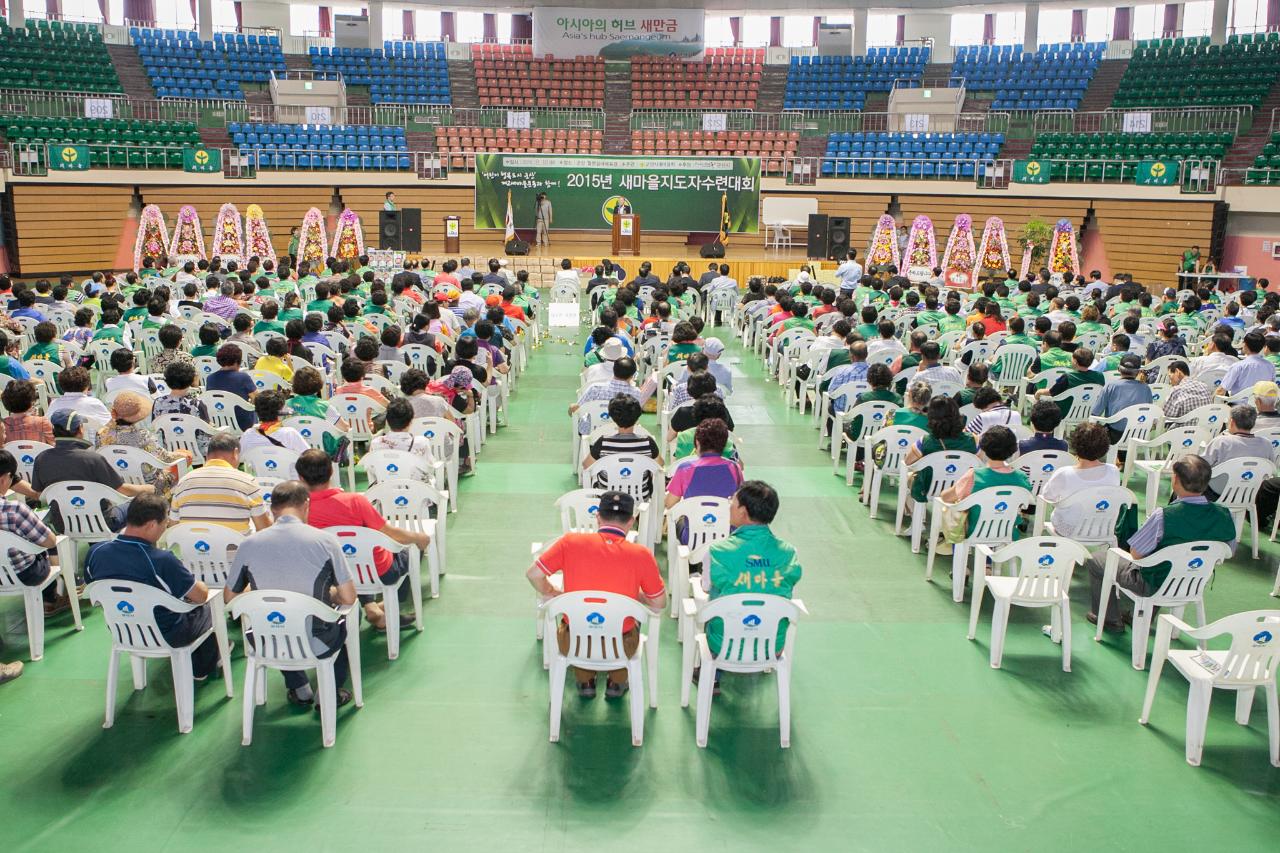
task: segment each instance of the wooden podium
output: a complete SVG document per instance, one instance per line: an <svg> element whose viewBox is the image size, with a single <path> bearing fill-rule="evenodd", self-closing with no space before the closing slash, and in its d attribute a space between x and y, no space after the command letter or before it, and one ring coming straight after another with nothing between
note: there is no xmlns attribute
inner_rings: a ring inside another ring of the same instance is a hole
<svg viewBox="0 0 1280 853"><path fill-rule="evenodd" d="M639 255L641 246L641 217L633 214L616 214L613 219L611 254L616 255Z"/></svg>
<svg viewBox="0 0 1280 853"><path fill-rule="evenodd" d="M460 251L459 245L460 239L460 217L452 215L443 217L444 231L444 240L445 252L451 254L458 254Z"/></svg>

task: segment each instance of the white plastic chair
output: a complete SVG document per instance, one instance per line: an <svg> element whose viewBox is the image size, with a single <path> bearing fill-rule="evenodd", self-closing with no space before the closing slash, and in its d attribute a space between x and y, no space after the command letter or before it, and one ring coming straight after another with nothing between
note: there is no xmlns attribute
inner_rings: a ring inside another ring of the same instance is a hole
<svg viewBox="0 0 1280 853"><path fill-rule="evenodd" d="M904 462L900 464L897 505L894 530L896 535L903 535L903 520L906 513L906 505L910 495L909 475L914 472L917 478L924 469L931 469L930 485L924 501L914 504L910 521L910 533L912 553L918 553L930 502L953 484L968 470L977 468L980 462L975 454L961 451L939 451L925 456L908 466Z"/></svg>
<svg viewBox="0 0 1280 853"><path fill-rule="evenodd" d="M833 473L839 474L840 453L847 448L849 456L849 465L854 466L858 448L863 446L866 437L884 428L900 406L893 403L881 401L870 401L849 407L833 420L831 442L831 454ZM854 436L848 435L844 426L861 417L859 433ZM869 458L864 460L864 469L870 462Z"/></svg>
<svg viewBox="0 0 1280 853"><path fill-rule="evenodd" d="M224 525L196 523L180 523L167 529L164 535L166 546L181 558L183 563L193 575L211 589L221 589L227 586L233 566L234 553L246 538L244 534Z"/></svg>
<svg viewBox="0 0 1280 853"><path fill-rule="evenodd" d="M773 671L777 677L779 712L780 747L790 747L790 687L798 618L807 612L802 601L774 595L739 594L724 596L708 602L695 610L692 600L685 600L687 616L696 620L699 630L692 642L686 642L683 650L681 688L681 707L688 707L696 659L699 675L695 731L696 746L704 749L707 745L714 686L718 671L759 674ZM722 620L722 639L719 653L713 656L706 633L706 623L713 619ZM777 648L777 636L783 620L788 621L782 651Z"/></svg>
<svg viewBox="0 0 1280 853"><path fill-rule="evenodd" d="M435 417L416 418L410 423L409 431L425 437L431 442L433 458L444 461L450 507L451 512L457 512L458 504L458 485L462 435L462 429L447 419Z"/></svg>
<svg viewBox="0 0 1280 853"><path fill-rule="evenodd" d="M346 435L338 426L324 418L296 415L282 420L281 425L285 427L291 427L297 430L311 449L325 450L325 436L339 440Z"/></svg>
<svg viewBox="0 0 1280 853"><path fill-rule="evenodd" d="M399 632L401 619L398 588L408 579L415 613L414 620L415 630L423 632L420 554L416 546L399 544L383 533L362 527L348 526L335 526L325 529L338 538L354 579L357 592L362 595L381 597L386 617L386 635L389 661L398 658L400 643ZM382 582L376 570L374 552L377 547L392 553L408 549L409 569L407 575L390 586Z"/></svg>
<svg viewBox="0 0 1280 853"><path fill-rule="evenodd" d="M1210 403L1199 407L1181 417L1168 419L1166 426L1170 428L1177 426L1198 426L1208 431L1209 437L1213 437L1224 430L1229 422L1230 412L1230 407L1222 403Z"/></svg>
<svg viewBox="0 0 1280 853"><path fill-rule="evenodd" d="M430 591L432 599L439 597L439 581L446 561L447 547L447 535L448 493L423 482L401 478L383 480L371 486L364 494L385 519L396 526L426 534L430 540L427 551ZM436 514L432 518L433 507Z"/></svg>
<svg viewBox="0 0 1280 853"><path fill-rule="evenodd" d="M1021 509L1031 503L1033 499L1029 489L1011 486L998 486L981 489L953 504L945 504L939 496L932 499L932 506L925 580L931 583L944 507L957 511L979 512L977 526L960 542L954 543L952 555L952 599L958 603L963 601L965 576L967 571L969 550L978 545L1005 545L1012 541ZM983 561L975 556L974 576L985 569Z"/></svg>
<svg viewBox="0 0 1280 853"><path fill-rule="evenodd" d="M1267 705L1270 764L1280 768L1280 702L1277 697L1277 665L1280 661L1280 610L1257 610L1230 615L1198 628L1193 628L1172 615L1162 614L1158 620L1156 640L1140 724L1147 725L1165 662L1170 661L1189 683L1186 723L1185 757L1188 764L1199 767L1202 756L1212 695L1214 688L1236 691L1236 723L1248 726L1255 690L1262 687ZM1169 649L1175 632L1181 632L1198 641L1198 649ZM1208 650L1205 642L1221 635L1231 635L1231 646L1225 650Z"/></svg>
<svg viewBox="0 0 1280 853"><path fill-rule="evenodd" d="M242 745L249 746L252 740L255 707L266 703L266 670L297 671L316 670L318 686L316 693L320 711L323 747L332 747L336 739L336 710L337 688L334 667L339 652L320 658L313 650L311 624L317 622L333 623L347 620L345 645L349 664L355 706L364 707L358 626L352 623L350 607L330 608L311 596L289 591L253 590L236 597L229 606L233 618L240 619L245 633L245 666L243 700Z"/></svg>
<svg viewBox="0 0 1280 853"><path fill-rule="evenodd" d="M859 500L869 505L870 518L876 519L881 488L885 479L899 477L902 459L917 442L928 436L924 428L895 425L883 428L864 437L863 441L864 455L864 473ZM846 486L852 486L855 472L854 458L851 454L846 461ZM883 442L885 453L880 465L875 464L872 458L875 447Z"/></svg>
<svg viewBox="0 0 1280 853"><path fill-rule="evenodd" d="M1244 457L1221 462L1211 470L1214 479L1226 475L1228 481L1222 488L1216 503L1230 510L1236 525L1237 539L1242 538L1244 522L1248 520L1252 535L1252 557L1256 560L1259 556L1259 523L1256 502L1257 495L1264 480L1275 472L1275 462L1271 459Z"/></svg>
<svg viewBox="0 0 1280 853"><path fill-rule="evenodd" d="M1025 387L1026 375L1034 361L1037 353L1034 347L1024 344L1007 344L996 350L994 359L991 363L991 384L1004 396L1011 395L1018 397Z"/></svg>
<svg viewBox="0 0 1280 853"><path fill-rule="evenodd" d="M1040 536L1043 529L1050 536L1065 537L1088 548L1113 547L1117 545L1115 530L1123 513L1131 506L1136 505L1136 499L1131 491L1123 487L1098 487L1070 495L1057 504L1051 504L1041 497L1037 497L1037 526L1034 530L1036 536ZM1051 508L1055 511L1059 508L1067 508L1081 516L1076 530L1069 535L1055 528L1051 515L1048 521L1041 521Z"/></svg>
<svg viewBox="0 0 1280 853"><path fill-rule="evenodd" d="M427 483L439 482L442 478L437 477L438 469L443 469L443 463L435 463L428 457L422 454L399 450L380 450L363 455L359 463L366 475L370 486L380 482L395 478L406 478Z"/></svg>
<svg viewBox="0 0 1280 853"><path fill-rule="evenodd" d="M195 416L180 414L168 414L153 418L152 425L165 449L172 451L187 450L192 454L193 465L202 465L205 459L202 447L201 435L208 437L220 432L217 427Z"/></svg>
<svg viewBox="0 0 1280 853"><path fill-rule="evenodd" d="M181 458L175 463L167 463L140 448L122 445L109 445L96 448L97 453L107 459L126 483L141 485L147 483L147 469L158 471L168 470L172 465L176 465L179 477L186 472L187 466L186 460Z"/></svg>
<svg viewBox="0 0 1280 853"><path fill-rule="evenodd" d="M41 499L52 508L56 508L60 516L65 536L58 536L57 549L60 566L69 566L74 575L78 566L78 545L83 544L88 545L113 539L115 535L109 528L101 505L105 503L112 506L124 504L128 500L114 489L98 483L86 481L64 481L46 487L41 494ZM74 593L74 587L69 587L68 594Z"/></svg>
<svg viewBox="0 0 1280 853"><path fill-rule="evenodd" d="M208 411L212 423L217 429L238 435L242 433L237 417L237 412L242 411L251 413L255 412L253 404L237 395L227 391L206 391L199 395L200 401L204 402Z"/></svg>
<svg viewBox="0 0 1280 853"><path fill-rule="evenodd" d="M679 597L674 591L682 591L688 587L691 553L708 543L726 538L730 535L729 500L710 496L685 498L667 510L667 533L668 589L673 591L670 614L674 619L679 613ZM687 544L680 544L676 526L682 518L687 522Z"/></svg>
<svg viewBox="0 0 1280 853"><path fill-rule="evenodd" d="M1058 404L1065 402L1069 405L1067 411L1055 432L1057 436L1062 437L1070 434L1071 430L1078 424L1091 419L1091 411L1098 395L1102 393L1103 386L1092 384L1075 386L1057 395L1047 398Z"/></svg>
<svg viewBox="0 0 1280 853"><path fill-rule="evenodd" d="M156 588L132 581L104 580L91 583L85 589L91 601L101 607L112 640L106 686L106 707L103 728L111 728L114 723L120 654L129 655L135 691L146 687L145 661L150 658L168 658L171 668L176 700L179 732L185 734L192 730L194 714L194 677L192 667L192 653L212 632L217 643L227 698L234 698L234 689L230 675L230 655L221 591L210 591L211 627L186 646L174 647L165 640L155 620L155 608L159 607L174 613L190 612L202 606L177 599Z"/></svg>
<svg viewBox="0 0 1280 853"><path fill-rule="evenodd" d="M1111 417L1094 417L1092 421L1107 426L1125 422L1120 439L1111 446L1106 458L1108 462L1114 463L1120 451L1124 451L1126 456L1122 474L1122 483L1127 484L1133 469L1136 455L1135 451L1144 445L1159 426L1161 418L1161 410L1153 404L1140 404L1127 407Z"/></svg>
<svg viewBox="0 0 1280 853"><path fill-rule="evenodd" d="M1231 550L1225 542L1196 542L1169 546L1138 560L1133 560L1130 554L1117 548L1109 548L1106 559L1094 640L1100 642L1113 587L1134 602L1132 625L1132 666L1139 671L1144 668L1152 613L1156 607L1170 609L1180 618L1188 604L1195 607L1199 624L1206 624L1203 596L1216 568L1230 556ZM1147 569L1165 562L1172 564L1169 573L1159 589L1149 596L1142 596L1116 585L1115 580L1121 559Z"/></svg>
<svg viewBox="0 0 1280 853"><path fill-rule="evenodd" d="M1145 513L1150 514L1158 498L1162 478L1171 472L1173 462L1185 455L1198 453L1208 441L1211 433L1208 427L1193 424L1171 427L1161 434L1145 441L1136 441L1133 456L1141 455L1146 458L1135 459L1134 466L1145 474ZM1155 452L1161 448L1168 448L1162 452Z"/></svg>
<svg viewBox="0 0 1280 853"><path fill-rule="evenodd" d="M566 677L571 667L599 672L627 669L630 689L630 715L633 747L643 744L645 684L642 669L642 660L648 671L649 707L657 708L657 655L661 618L633 599L610 592L594 591L579 591L558 595L543 606L545 643L550 665L550 742L558 742ZM623 627L627 618L635 620L642 631L634 657L627 657L623 650ZM553 638L562 619L568 628L568 652L562 653Z"/></svg>
<svg viewBox="0 0 1280 853"><path fill-rule="evenodd" d="M1009 544L994 551L987 545L976 545L979 565L988 559L994 568L1010 562L1016 562L1017 572L1012 576L988 575L983 571L975 571L968 635L969 640L975 639L984 594L989 591L994 601L990 650L990 667L1000 669L1011 606L1051 608L1051 640L1062 645L1062 669L1068 673L1071 668L1071 627L1069 589L1074 569L1088 558L1088 550L1074 541L1053 537L1033 537Z"/></svg>
<svg viewBox="0 0 1280 853"><path fill-rule="evenodd" d="M666 476L662 468L651 458L634 454L614 454L598 460L582 473L582 483L584 487L599 485L599 489L624 491L633 498L639 510L638 533L641 544L652 550L656 541L662 514L661 502L666 490ZM650 479L652 499L646 499L644 495L646 478Z"/></svg>
<svg viewBox="0 0 1280 853"><path fill-rule="evenodd" d="M348 425L348 436L353 444L371 442L375 434L374 417L386 413L384 406L366 395L358 393L336 394L330 400L330 406L335 408L339 415ZM355 477L355 461L356 455L353 447L348 468L348 491L356 492Z"/></svg>
<svg viewBox="0 0 1280 853"><path fill-rule="evenodd" d="M68 563L52 566L47 578L38 585L29 586L19 580L10 556L11 549L30 556L36 556L44 553L44 548L12 533L0 530L0 597L13 597L22 596L23 600L31 661L37 661L43 659L45 635L45 618L42 593L47 587L61 579L69 597L76 632L81 631L83 627L78 596L74 594L76 586L74 566Z"/></svg>
<svg viewBox="0 0 1280 853"><path fill-rule="evenodd" d="M17 463L17 475L19 479L29 481L31 480L35 458L41 453L51 448L52 445L35 441L9 441L4 444L4 449L13 455Z"/></svg>
<svg viewBox="0 0 1280 853"><path fill-rule="evenodd" d="M296 479L295 465L301 454L289 448L263 445L251 449L242 454L241 461L256 477L271 477L287 479Z"/></svg>

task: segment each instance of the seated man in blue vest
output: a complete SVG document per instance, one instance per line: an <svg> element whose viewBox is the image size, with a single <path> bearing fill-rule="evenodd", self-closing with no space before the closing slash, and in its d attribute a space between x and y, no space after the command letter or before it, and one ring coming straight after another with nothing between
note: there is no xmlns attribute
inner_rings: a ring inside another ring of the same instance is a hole
<svg viewBox="0 0 1280 853"><path fill-rule="evenodd" d="M1196 455L1187 455L1174 462L1172 468L1172 488L1174 499L1168 506L1154 509L1145 522L1128 540L1129 553L1138 560L1168 546L1197 542L1214 541L1228 543L1234 552L1237 536L1235 524L1229 510L1205 498L1212 474L1212 468L1204 458ZM1151 567L1139 567L1131 563L1122 564L1117 571L1116 584L1141 596L1148 596L1158 591L1170 572L1170 563L1164 562ZM1096 624L1104 571L1103 563L1091 557L1087 562L1091 588L1091 608L1086 617L1090 623ZM1121 609L1119 591L1113 591L1114 600L1109 604L1104 631L1123 632L1126 623L1131 622L1131 615Z"/></svg>

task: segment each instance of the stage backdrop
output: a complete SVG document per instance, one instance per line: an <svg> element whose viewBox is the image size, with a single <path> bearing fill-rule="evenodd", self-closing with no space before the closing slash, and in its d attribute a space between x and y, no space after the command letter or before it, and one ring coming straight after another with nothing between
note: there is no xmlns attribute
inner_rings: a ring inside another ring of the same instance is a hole
<svg viewBox="0 0 1280 853"><path fill-rule="evenodd" d="M700 9L655 9L636 11L604 8L548 7L535 6L533 13L533 56L573 57L600 55L610 59L623 59L638 55L677 56L681 58L700 58L704 50L704 11Z"/></svg>
<svg viewBox="0 0 1280 853"><path fill-rule="evenodd" d="M726 196L731 233L758 233L761 165L759 158L711 157L685 158L676 157L572 156L487 153L477 155L475 217L477 229L503 229L510 189L516 228L535 228L535 196L545 190L553 204L553 229L611 230L616 205L628 201L646 231L713 232L719 229L722 194Z"/></svg>

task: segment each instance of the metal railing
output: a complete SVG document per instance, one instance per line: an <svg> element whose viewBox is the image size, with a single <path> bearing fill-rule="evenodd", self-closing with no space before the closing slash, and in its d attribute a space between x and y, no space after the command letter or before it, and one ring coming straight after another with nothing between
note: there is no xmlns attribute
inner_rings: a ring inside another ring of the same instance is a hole
<svg viewBox="0 0 1280 853"><path fill-rule="evenodd" d="M901 157L791 157L785 167L788 184L811 184L819 178L917 179L947 180L971 180L993 168L996 161L991 158L906 159Z"/></svg>
<svg viewBox="0 0 1280 853"><path fill-rule="evenodd" d="M860 132L897 130L893 119L902 117L897 113L881 112L795 110L778 113L763 113L750 111L725 113L727 131L767 130L800 132L802 136L822 136L836 132ZM632 131L659 130L695 131L704 129L703 114L718 112L711 110L632 110L629 125ZM955 117L953 130L939 129L943 132L1007 132L1010 125L1010 113L1003 111L991 111L983 113L962 113ZM949 117L939 117L940 122Z"/></svg>
<svg viewBox="0 0 1280 853"><path fill-rule="evenodd" d="M1240 132L1241 125L1252 116L1252 107L1247 105L1228 107L1193 107L1173 109L1154 108L1150 109L1134 108L1117 109L1095 112L1080 112L1068 110L1036 111L1032 124L1035 134L1052 132L1073 133L1125 132L1126 115L1149 116L1149 132L1228 132L1234 135Z"/></svg>
<svg viewBox="0 0 1280 853"><path fill-rule="evenodd" d="M530 127L546 129L603 129L605 125L605 110L597 108L570 108L536 109L488 107L472 108L442 108L439 113L442 119L438 124L460 126L491 127L508 127L508 113L530 113Z"/></svg>
<svg viewBox="0 0 1280 853"><path fill-rule="evenodd" d="M348 105L344 107L329 107L329 123L340 125L366 125L403 127L408 121L408 108L404 105ZM237 110L227 112L226 123L241 122L292 124L307 124L307 110L313 105L291 104L268 104L250 103L241 105Z"/></svg>
<svg viewBox="0 0 1280 853"><path fill-rule="evenodd" d="M1273 187L1280 186L1280 168L1272 168L1246 167L1244 168L1222 169L1219 174L1219 182L1223 184L1254 186L1266 186Z"/></svg>
<svg viewBox="0 0 1280 853"><path fill-rule="evenodd" d="M1269 132L1274 133L1280 130L1280 107L1272 108L1270 119Z"/></svg>
<svg viewBox="0 0 1280 853"><path fill-rule="evenodd" d="M420 154L423 158L440 157L432 152L413 152L389 150L355 151L332 149L283 149L271 151L232 147L223 149L223 172L230 177L243 177L242 171L304 171L308 170L377 172L398 171L410 171Z"/></svg>
<svg viewBox="0 0 1280 853"><path fill-rule="evenodd" d="M199 120L201 103L221 104L225 102L202 102L192 99L169 99L157 100L132 98L126 95L110 93L0 89L0 115L29 117L33 119L46 118L86 118L86 99L112 102L110 118L149 121L188 121L194 123Z"/></svg>
<svg viewBox="0 0 1280 853"><path fill-rule="evenodd" d="M188 146L133 144L94 144L87 145L91 153L91 168L168 169L180 169L182 164L182 150ZM54 170L50 169L48 150L51 145L56 148L56 144L41 142L37 143L11 143L8 148L12 172L16 176L43 176Z"/></svg>

